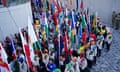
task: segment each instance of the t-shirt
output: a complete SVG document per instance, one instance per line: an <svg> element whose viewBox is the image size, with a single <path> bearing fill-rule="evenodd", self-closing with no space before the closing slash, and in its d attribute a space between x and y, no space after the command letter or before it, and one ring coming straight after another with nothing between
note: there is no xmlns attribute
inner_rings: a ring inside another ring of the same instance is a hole
<svg viewBox="0 0 120 72"><path fill-rule="evenodd" d="M47 67L50 71L51 72L52 72L56 69L56 65L55 64L51 64L49 63L48 62Z"/></svg>

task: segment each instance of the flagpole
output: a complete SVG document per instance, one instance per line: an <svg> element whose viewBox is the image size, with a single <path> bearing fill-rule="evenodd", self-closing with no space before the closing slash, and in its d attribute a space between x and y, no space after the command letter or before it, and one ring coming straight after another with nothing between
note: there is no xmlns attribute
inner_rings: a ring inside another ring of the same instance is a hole
<svg viewBox="0 0 120 72"><path fill-rule="evenodd" d="M60 56L60 26L58 24L58 33L59 43L58 41L59 45L59 55L58 56ZM60 66L60 58L59 60L59 68ZM59 58L60 57L58 57L58 58Z"/></svg>

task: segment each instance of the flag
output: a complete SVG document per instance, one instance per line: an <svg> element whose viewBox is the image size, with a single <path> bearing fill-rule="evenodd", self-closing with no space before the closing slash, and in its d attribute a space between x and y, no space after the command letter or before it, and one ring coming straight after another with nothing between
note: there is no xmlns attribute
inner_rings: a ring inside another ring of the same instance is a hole
<svg viewBox="0 0 120 72"><path fill-rule="evenodd" d="M73 4L73 1L71 0L70 1L70 6L74 5Z"/></svg>
<svg viewBox="0 0 120 72"><path fill-rule="evenodd" d="M2 2L5 8L7 5L7 4L6 0L1 0L4 2Z"/></svg>
<svg viewBox="0 0 120 72"><path fill-rule="evenodd" d="M45 0L43 0L44 8L45 10L47 7L47 1Z"/></svg>
<svg viewBox="0 0 120 72"><path fill-rule="evenodd" d="M80 7L82 11L84 7L83 3L83 0L81 0Z"/></svg>
<svg viewBox="0 0 120 72"><path fill-rule="evenodd" d="M16 51L13 39L11 37L11 49L12 55L16 60L17 55L16 57Z"/></svg>
<svg viewBox="0 0 120 72"><path fill-rule="evenodd" d="M64 49L66 57L68 57L68 44L67 33L65 31L65 36L63 37L64 45Z"/></svg>
<svg viewBox="0 0 120 72"><path fill-rule="evenodd" d="M56 35L60 34L59 33L59 28L60 30L59 26L58 22L59 23L57 18L56 29Z"/></svg>
<svg viewBox="0 0 120 72"><path fill-rule="evenodd" d="M74 17L74 12L72 10L72 18L71 31L71 39L73 44L75 41L74 34L75 36L75 28L74 30L75 26L75 22Z"/></svg>
<svg viewBox="0 0 120 72"><path fill-rule="evenodd" d="M7 57L7 55L1 43L0 44L0 71L3 72L10 72L10 68L8 64Z"/></svg>
<svg viewBox="0 0 120 72"><path fill-rule="evenodd" d="M62 11L62 8L61 3L62 2L58 1L58 13L59 15Z"/></svg>
<svg viewBox="0 0 120 72"><path fill-rule="evenodd" d="M92 29L93 27L96 32L97 24L97 13L95 13L93 20Z"/></svg>
<svg viewBox="0 0 120 72"><path fill-rule="evenodd" d="M79 44L82 37L82 24L81 23L79 29L79 33L78 40L79 38L78 43L79 41L78 45Z"/></svg>
<svg viewBox="0 0 120 72"><path fill-rule="evenodd" d="M49 32L47 19L45 14L45 27L46 37L48 41Z"/></svg>
<svg viewBox="0 0 120 72"><path fill-rule="evenodd" d="M86 26L85 16L83 14L82 16L82 28L84 29Z"/></svg>
<svg viewBox="0 0 120 72"><path fill-rule="evenodd" d="M30 35L30 42L33 43L37 41L37 38L32 24L30 17L28 15L28 35Z"/></svg>
<svg viewBox="0 0 120 72"><path fill-rule="evenodd" d="M24 38L22 33L20 29L19 33L20 31L20 35L22 42L23 50L25 54L27 63L30 69L31 68L32 70L32 61L30 57L30 53L31 53L28 45L25 39Z"/></svg>
<svg viewBox="0 0 120 72"><path fill-rule="evenodd" d="M33 46L35 43L36 45L37 39L33 26L32 23L30 19L30 17L28 17L28 43L30 51L30 57L32 61L33 62L34 62L35 52L36 50L37 52L38 48Z"/></svg>
<svg viewBox="0 0 120 72"><path fill-rule="evenodd" d="M76 10L78 10L78 0L76 0Z"/></svg>
<svg viewBox="0 0 120 72"><path fill-rule="evenodd" d="M57 7L58 3L57 5L57 0L53 0L54 5Z"/></svg>
<svg viewBox="0 0 120 72"><path fill-rule="evenodd" d="M51 4L52 12L56 11L55 10L55 6L53 2Z"/></svg>

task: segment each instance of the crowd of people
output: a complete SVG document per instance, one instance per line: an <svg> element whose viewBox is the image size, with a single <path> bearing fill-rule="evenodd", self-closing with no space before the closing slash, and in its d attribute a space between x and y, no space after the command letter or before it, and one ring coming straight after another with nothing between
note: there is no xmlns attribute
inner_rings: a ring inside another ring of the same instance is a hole
<svg viewBox="0 0 120 72"><path fill-rule="evenodd" d="M111 29L102 23L95 13L90 15L87 11L81 10L83 11L78 11L74 9L68 9L61 6L55 6L54 10L53 8L47 7L46 10L41 10L41 8L43 8L42 2L33 2L32 4L33 12L33 16L34 22L33 26L36 36L38 40L33 46L35 55L34 60L32 63L32 68L29 68L28 64L27 63L25 54L23 50L23 47L21 39L20 33L17 33L6 38L3 44L3 45L8 56L8 61L10 68L12 72L90 72L90 70L92 67L92 66L96 64L96 60L101 56L101 52L104 48L107 51L109 51L112 40L112 34ZM22 33L25 38L27 42L29 41L28 32L27 28L23 28L25 29L22 29ZM13 55L12 51L13 51L11 47L13 47L13 43L16 50L16 55ZM34 27L37 25L40 25L39 28ZM50 5L49 2L46 2L46 4L49 4L48 7ZM55 9L59 9L56 11Z"/></svg>

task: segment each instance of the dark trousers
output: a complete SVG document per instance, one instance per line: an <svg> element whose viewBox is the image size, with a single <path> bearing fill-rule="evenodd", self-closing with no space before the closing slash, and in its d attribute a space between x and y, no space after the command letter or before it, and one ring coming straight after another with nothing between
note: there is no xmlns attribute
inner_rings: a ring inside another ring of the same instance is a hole
<svg viewBox="0 0 120 72"><path fill-rule="evenodd" d="M94 58L93 65L96 65L96 59L97 59L95 55Z"/></svg>
<svg viewBox="0 0 120 72"><path fill-rule="evenodd" d="M65 68L65 65L60 65L61 72L64 72Z"/></svg>
<svg viewBox="0 0 120 72"><path fill-rule="evenodd" d="M80 72L90 72L90 69L89 68L85 68L83 71L80 67Z"/></svg>
<svg viewBox="0 0 120 72"><path fill-rule="evenodd" d="M116 23L115 28L117 31L119 28L120 21L118 20L117 19L115 25Z"/></svg>
<svg viewBox="0 0 120 72"><path fill-rule="evenodd" d="M106 48L108 52L110 49L110 47L111 43L110 45L107 41L106 44L107 48Z"/></svg>
<svg viewBox="0 0 120 72"><path fill-rule="evenodd" d="M91 70L93 62L93 61L87 59L88 64L88 68L90 68Z"/></svg>
<svg viewBox="0 0 120 72"><path fill-rule="evenodd" d="M100 57L101 55L101 49L98 49L98 51L97 56Z"/></svg>

